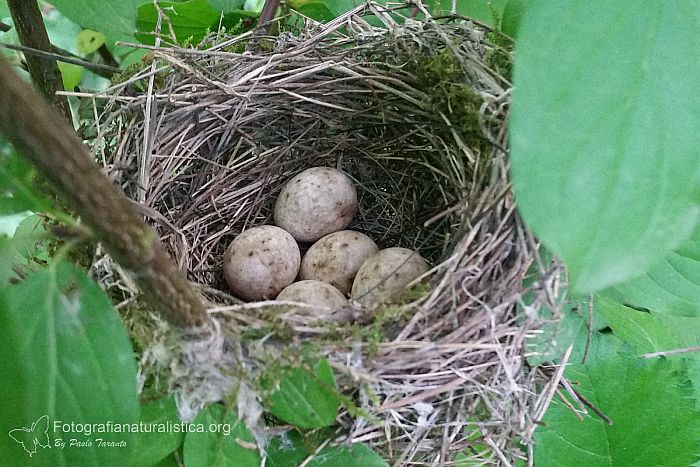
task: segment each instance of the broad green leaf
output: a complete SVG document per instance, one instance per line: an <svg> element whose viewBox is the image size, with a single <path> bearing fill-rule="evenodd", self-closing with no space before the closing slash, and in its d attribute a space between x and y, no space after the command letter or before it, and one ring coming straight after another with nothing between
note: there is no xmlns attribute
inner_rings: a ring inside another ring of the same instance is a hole
<svg viewBox="0 0 700 467"><path fill-rule="evenodd" d="M215 9L222 12L227 13L233 11L242 10L245 0L208 0L209 4Z"/></svg>
<svg viewBox="0 0 700 467"><path fill-rule="evenodd" d="M44 23L51 43L55 46L77 55L81 55L76 38L80 35L81 28L79 25L72 21L57 10L46 8L43 13ZM72 90L79 84L85 70L82 66L60 62L57 63L60 70L63 81L64 88L68 90Z"/></svg>
<svg viewBox="0 0 700 467"><path fill-rule="evenodd" d="M598 416L589 413L582 422L575 417L569 408L555 398L535 436L535 464L539 467L583 465L590 467L614 467L689 466L696 458L700 436L700 412L695 411L671 363L665 359L646 360L629 353L617 338L610 334L594 333L589 356L584 366L573 359L565 373L567 377L583 395L613 421L612 425L605 424Z"/></svg>
<svg viewBox="0 0 700 467"><path fill-rule="evenodd" d="M247 11L253 12L257 14L261 12L265 2L265 0L246 0L243 9Z"/></svg>
<svg viewBox="0 0 700 467"><path fill-rule="evenodd" d="M678 340L664 323L650 313L636 310L617 303L605 296L597 296L595 302L596 312L602 316L618 338L625 342L629 342L634 348L637 355L661 351L671 350L679 347Z"/></svg>
<svg viewBox="0 0 700 467"><path fill-rule="evenodd" d="M700 316L694 317L681 317L669 315L658 314L654 315L665 324L672 332L674 336L678 341L678 348L692 348L700 346ZM688 379L693 388L695 403L697 410L700 410L700 352L696 351L695 352L679 354L687 364Z"/></svg>
<svg viewBox="0 0 700 467"><path fill-rule="evenodd" d="M518 29L523 16L531 0L508 0L508 1L503 11L503 15L501 21L501 31L513 38L517 36Z"/></svg>
<svg viewBox="0 0 700 467"><path fill-rule="evenodd" d="M388 463L368 447L360 444L355 444L350 446L328 447L321 450L307 465L309 467L389 467Z"/></svg>
<svg viewBox="0 0 700 467"><path fill-rule="evenodd" d="M154 427L159 427L148 433L138 433L135 437L135 446L131 464L135 467L151 466L163 460L181 445L185 436L184 431L166 430L168 424L180 426L181 422L179 418L176 405L172 396L153 401L142 406L140 420L143 424L150 424Z"/></svg>
<svg viewBox="0 0 700 467"><path fill-rule="evenodd" d="M79 85L85 70L82 66L71 64L58 62L58 66L61 74L64 89L69 90L73 90L75 86Z"/></svg>
<svg viewBox="0 0 700 467"><path fill-rule="evenodd" d="M365 2L362 0L336 0L329 2L325 2L335 17L339 16L348 11ZM380 1L379 3L384 3ZM301 0L302 2L305 0Z"/></svg>
<svg viewBox="0 0 700 467"><path fill-rule="evenodd" d="M305 369L293 368L286 370L277 388L267 399L265 405L269 412L284 421L302 428L318 428L332 425L335 421L339 405L338 399L335 395L335 383L331 368L327 360L322 358L316 366L314 372Z"/></svg>
<svg viewBox="0 0 700 467"><path fill-rule="evenodd" d="M577 312L573 313L571 308L577 305L571 303L563 304L563 308L564 317L560 320L547 323L541 328L540 332L527 341L527 360L530 365L540 365L546 362L558 361L565 352L568 347L573 344L583 336L587 334L587 328L585 319ZM541 312L542 315L553 319L551 311L544 309Z"/></svg>
<svg viewBox="0 0 700 467"><path fill-rule="evenodd" d="M456 5L456 13L473 18L490 26L497 26L502 16L507 0L457 0ZM436 14L448 14L452 12L452 0L440 0L440 11Z"/></svg>
<svg viewBox="0 0 700 467"><path fill-rule="evenodd" d="M182 467L182 465L175 456L175 454L174 453L166 457L156 464L155 464L151 467Z"/></svg>
<svg viewBox="0 0 700 467"><path fill-rule="evenodd" d="M90 54L98 50L105 42L106 38L102 33L86 29L79 33L76 39L77 41L77 49L83 54Z"/></svg>
<svg viewBox="0 0 700 467"><path fill-rule="evenodd" d="M657 314L664 314L691 317L700 317L700 226L694 230L692 237L654 266L645 275L614 287L612 292L620 302L639 308L645 308Z"/></svg>
<svg viewBox="0 0 700 467"><path fill-rule="evenodd" d="M335 18L336 16L332 10L330 9L325 0L290 0L289 4L294 9L300 13L317 21L329 21Z"/></svg>
<svg viewBox="0 0 700 467"><path fill-rule="evenodd" d="M303 438L299 432L294 430L291 430L270 438L266 446L267 458L267 467L297 467L310 454L305 446Z"/></svg>
<svg viewBox="0 0 700 467"><path fill-rule="evenodd" d="M65 16L84 28L89 29L103 33L111 43L117 40L133 40L133 36L136 31L137 8L146 2L142 0L122 0L116 1L90 0L50 0L52 4Z"/></svg>
<svg viewBox="0 0 700 467"><path fill-rule="evenodd" d="M543 319L552 319L552 322L547 323L541 328L540 332L527 342L528 361L529 365L538 365L548 362L557 362L571 345L578 347L585 344L588 337L588 317L589 301L578 302L568 301L561 306L563 317L560 321L554 320L551 310L544 308L539 311ZM600 329L606 325L599 314L593 313L592 326L593 331Z"/></svg>
<svg viewBox="0 0 700 467"><path fill-rule="evenodd" d="M187 41L197 43L208 33L218 30L220 24L230 29L249 28L240 24L244 19L256 16L256 13L239 10L232 10L223 16L221 12L213 8L207 0L190 0L181 3L165 2L159 2L160 7L169 19L179 43ZM154 35L144 33L153 33L156 29L158 14L153 3L146 3L138 9L138 19L137 26L139 33L136 38L145 43L154 43ZM161 34L166 36L169 30L167 23L163 22L161 29Z"/></svg>
<svg viewBox="0 0 700 467"><path fill-rule="evenodd" d="M43 271L30 274L21 284L0 288L0 341L4 346L0 366L3 382L0 386L0 400L4 402L0 415L0 434L25 427L29 430L16 432L23 444L5 439L0 444L0 458L4 465L59 466L121 466L128 464L133 444L133 435L127 431L111 432L106 427L138 422L135 358L123 323L100 288L83 273L70 264L60 262ZM117 447L100 447L100 440L124 444ZM70 445L71 438L88 444L80 447ZM85 424L98 424L99 428L85 428ZM28 451L35 451L30 458Z"/></svg>
<svg viewBox="0 0 700 467"><path fill-rule="evenodd" d="M22 257L17 250L16 244L14 243L12 239L0 234L0 290L9 284L10 280L16 280L18 277L14 270L14 265L20 263L24 263Z"/></svg>
<svg viewBox="0 0 700 467"><path fill-rule="evenodd" d="M516 197L523 218L545 244L567 263L574 293L594 292L639 276L689 237L698 218L700 194L700 97L694 77L700 75L700 64L696 52L700 47L700 13L697 1L680 1L670 7L661 1L607 0L533 1L523 18L515 53L515 93L510 124L512 172Z"/></svg>
<svg viewBox="0 0 700 467"><path fill-rule="evenodd" d="M52 211L51 205L42 194L38 193L35 187L36 171L8 145L0 142L0 215L20 213L27 211Z"/></svg>
<svg viewBox="0 0 700 467"><path fill-rule="evenodd" d="M26 218L32 214L27 211L15 214L5 215L0 215L0 236L12 237L20 224Z"/></svg>
<svg viewBox="0 0 700 467"><path fill-rule="evenodd" d="M44 22L51 44L75 54L79 54L79 52L76 39L82 29L78 24L62 14L59 10L52 8L47 8L43 10Z"/></svg>
<svg viewBox="0 0 700 467"><path fill-rule="evenodd" d="M186 433L183 450L184 463L188 467L259 467L261 459L255 445L255 440L243 423L238 421L236 413L220 404L213 404L202 411L196 418L193 423L197 430Z"/></svg>
<svg viewBox="0 0 700 467"><path fill-rule="evenodd" d="M168 17L179 43L191 38L195 44L204 37L210 30L215 29L221 16L220 12L216 10L205 0L191 0L183 3L159 2L159 6ZM138 17L137 28L140 33L153 33L157 28L158 12L152 3L145 3L138 10ZM153 36L144 36L138 35L139 41L153 43ZM163 22L161 28L161 34L166 35L168 31L167 23Z"/></svg>
<svg viewBox="0 0 700 467"><path fill-rule="evenodd" d="M51 237L44 227L44 221L37 215L33 214L22 220L18 225L13 237L13 241L16 251L26 260L31 260L35 259L40 261L49 262L49 257L47 246L47 240Z"/></svg>
<svg viewBox="0 0 700 467"><path fill-rule="evenodd" d="M7 5L6 0L0 0L0 19L10 16L9 9Z"/></svg>

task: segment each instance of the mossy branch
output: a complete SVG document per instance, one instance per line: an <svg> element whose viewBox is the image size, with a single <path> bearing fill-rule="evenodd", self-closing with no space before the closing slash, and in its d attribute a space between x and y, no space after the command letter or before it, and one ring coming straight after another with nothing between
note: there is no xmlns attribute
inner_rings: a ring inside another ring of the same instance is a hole
<svg viewBox="0 0 700 467"><path fill-rule="evenodd" d="M6 0L21 44L26 47L46 52L51 52L52 48L37 1L33 0ZM62 77L57 62L52 58L27 54L25 58L30 76L35 85L55 108L59 111L68 122L72 121L71 112L66 98L56 94L56 91L64 91Z"/></svg>
<svg viewBox="0 0 700 467"><path fill-rule="evenodd" d="M4 58L0 57L0 125L0 131L41 173L70 205L114 259L133 273L134 280L154 306L169 323L183 329L206 326L209 319L200 298L163 249L153 231L134 213L127 198L116 190L90 157L87 150L74 132L34 89L23 81Z"/></svg>

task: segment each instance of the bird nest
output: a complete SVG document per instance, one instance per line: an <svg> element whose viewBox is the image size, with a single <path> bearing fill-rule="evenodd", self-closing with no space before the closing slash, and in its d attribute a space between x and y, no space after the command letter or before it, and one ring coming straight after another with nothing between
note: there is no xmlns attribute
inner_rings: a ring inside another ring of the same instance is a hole
<svg viewBox="0 0 700 467"><path fill-rule="evenodd" d="M234 36L214 34L195 47L153 46L145 63L100 97L109 98L97 128L103 146L94 147L109 175L154 227L174 259L208 301L210 315L241 344L249 378L264 373L270 357L277 363L304 350L329 359L343 392L344 409L337 418L340 441L369 443L395 465L447 464L459 452L485 463L507 465L527 455L526 447L553 389L545 373L525 363L526 340L541 326L537 311L555 296L560 271L539 261L536 242L518 218L508 178L507 121L512 88L507 78L511 54L488 29L462 17L412 19L370 2L325 26L307 21L300 30L265 36L251 32ZM340 311L334 322L321 322L300 312L281 312L275 302L244 303L229 293L222 270L224 251L235 235L252 226L271 224L274 203L285 181L313 165L335 167L350 175L358 191L359 209L350 228L368 234L381 248L399 246L415 249L431 262L432 268L424 281L405 295L404 302L369 312L357 305ZM102 275L101 280L122 302L124 313L137 305L126 275ZM529 273L535 276L529 287L522 284ZM523 294L530 298L523 314Z"/></svg>

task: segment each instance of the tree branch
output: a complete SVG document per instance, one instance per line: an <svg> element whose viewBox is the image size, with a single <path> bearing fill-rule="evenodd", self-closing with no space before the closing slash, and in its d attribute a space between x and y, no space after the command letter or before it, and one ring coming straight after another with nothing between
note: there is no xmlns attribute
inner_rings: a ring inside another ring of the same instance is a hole
<svg viewBox="0 0 700 467"><path fill-rule="evenodd" d="M259 17L259 25L265 25L275 17L278 8L280 4L280 0L266 0L263 7Z"/></svg>
<svg viewBox="0 0 700 467"><path fill-rule="evenodd" d="M114 259L133 273L133 278L147 298L168 322L184 330L206 326L210 321L200 298L165 252L154 233L133 211L127 198L116 190L90 157L85 147L72 129L61 119L56 110L49 107L37 92L20 78L4 58L0 57L0 123L0 132L27 158L67 201Z"/></svg>
<svg viewBox="0 0 700 467"><path fill-rule="evenodd" d="M39 8L36 0L6 0L21 44L27 47L48 52L52 50ZM70 109L66 97L57 96L55 92L64 90L60 71L54 59L30 55L25 56L30 76L34 84L45 96L49 101L63 116L68 122L72 121Z"/></svg>

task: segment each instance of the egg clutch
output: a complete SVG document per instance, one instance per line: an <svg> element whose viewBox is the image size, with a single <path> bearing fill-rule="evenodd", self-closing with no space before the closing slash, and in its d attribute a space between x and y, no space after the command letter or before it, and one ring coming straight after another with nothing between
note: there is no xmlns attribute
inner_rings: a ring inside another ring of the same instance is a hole
<svg viewBox="0 0 700 467"><path fill-rule="evenodd" d="M348 297L364 306L371 308L399 300L407 285L429 270L428 262L416 252L405 248L395 247L380 250L375 242L363 233L345 229L349 226L358 207L357 193L351 179L341 171L328 167L314 167L292 177L282 188L274 208L274 225L262 225L245 230L230 243L224 255L224 274L227 283L235 295L247 301L273 299L297 302L331 310L348 305ZM298 242L313 243L302 259Z"/></svg>

